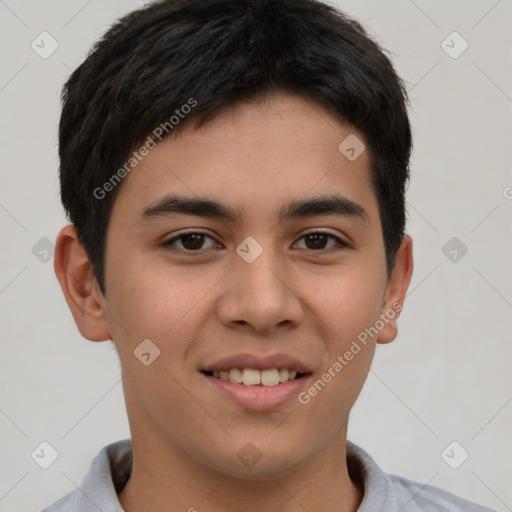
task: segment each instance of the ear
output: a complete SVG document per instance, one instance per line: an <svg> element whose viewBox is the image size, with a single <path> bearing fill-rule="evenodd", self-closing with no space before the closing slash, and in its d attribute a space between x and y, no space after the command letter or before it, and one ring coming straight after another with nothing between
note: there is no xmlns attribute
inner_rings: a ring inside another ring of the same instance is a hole
<svg viewBox="0 0 512 512"><path fill-rule="evenodd" d="M105 301L98 284L93 274L93 269L79 240L74 226L68 225L59 232L56 242L54 258L54 269L67 303L70 309L76 324L82 336L91 341L104 341L111 338L106 317Z"/></svg>
<svg viewBox="0 0 512 512"><path fill-rule="evenodd" d="M412 240L410 236L404 235L402 242L396 256L395 264L388 282L387 288L382 311L384 324L377 337L377 343L388 343L394 340L398 334L397 319L403 306L407 290L411 279L413 268Z"/></svg>

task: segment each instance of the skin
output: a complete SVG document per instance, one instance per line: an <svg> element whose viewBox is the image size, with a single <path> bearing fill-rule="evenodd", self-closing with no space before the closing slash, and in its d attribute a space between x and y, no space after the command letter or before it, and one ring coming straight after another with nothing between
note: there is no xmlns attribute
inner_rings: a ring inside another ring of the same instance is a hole
<svg viewBox="0 0 512 512"><path fill-rule="evenodd" d="M62 229L56 242L55 271L80 333L91 341L113 340L123 368L123 386L132 437L134 460L133 474L118 499L126 512L179 510L238 511L266 510L287 512L321 510L356 511L364 492L350 477L344 460L348 415L368 375L376 344L390 342L397 336L397 315L305 406L295 399L272 411L258 412L242 409L205 382L200 369L224 356L242 352L254 354L288 353L310 364L315 382L368 326L373 326L381 314L404 301L413 270L412 239L405 234L390 279L386 273L384 246L376 197L370 183L368 150L351 162L337 148L349 134L365 137L316 104L294 96L278 94L260 101L241 104L198 129L193 122L151 151L124 180L110 218L106 244L106 297L102 295L72 225ZM241 210L237 223L194 216L162 216L141 222L143 209L170 192L192 197L207 196ZM277 221L277 208L291 201L334 192L360 204L368 214L367 223L352 216L318 216ZM175 252L161 244L189 227L207 234L197 257L183 239L174 243ZM142 340L149 338L162 351L149 367L132 354ZM250 265L237 254L236 247L250 235L264 250ZM262 457L253 467L245 467L236 455L248 441L256 446ZM317 247L303 235L315 229L338 237L349 245L344 248L328 237Z"/></svg>

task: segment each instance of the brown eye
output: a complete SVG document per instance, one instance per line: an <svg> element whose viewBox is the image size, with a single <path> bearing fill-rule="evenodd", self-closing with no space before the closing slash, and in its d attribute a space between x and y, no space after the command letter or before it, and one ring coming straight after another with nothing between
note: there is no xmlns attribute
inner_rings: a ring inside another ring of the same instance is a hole
<svg viewBox="0 0 512 512"><path fill-rule="evenodd" d="M312 232L304 235L301 239L305 240L306 249L313 250L313 251L322 250L326 249L326 245L329 239L333 240L337 243L335 245L330 247L331 248L338 246L348 246L341 239L331 234L324 232Z"/></svg>
<svg viewBox="0 0 512 512"><path fill-rule="evenodd" d="M213 238L205 233L199 232L189 232L180 234L164 242L162 246L167 247L171 246L174 249L178 251L191 252L197 252L202 249L206 249L203 246L207 238L213 241ZM179 245L175 244L179 243Z"/></svg>

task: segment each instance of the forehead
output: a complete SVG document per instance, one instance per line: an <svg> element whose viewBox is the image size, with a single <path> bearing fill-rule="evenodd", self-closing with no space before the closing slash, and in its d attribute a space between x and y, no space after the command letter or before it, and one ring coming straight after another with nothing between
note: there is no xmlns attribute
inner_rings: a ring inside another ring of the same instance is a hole
<svg viewBox="0 0 512 512"><path fill-rule="evenodd" d="M330 198L330 209L344 210L370 222L377 211L376 200L370 180L370 158L364 147L363 136L355 129L342 123L326 110L315 103L293 96L280 94L257 102L242 103L218 116L198 129L193 121L185 126L177 134L162 141L143 158L124 180L115 203L113 214L117 211L135 221L147 219L152 210L184 210L192 204L185 205L186 200L195 200L195 211L213 212L233 222L273 220L289 217L304 205L307 198ZM310 203L309 213L314 210Z"/></svg>

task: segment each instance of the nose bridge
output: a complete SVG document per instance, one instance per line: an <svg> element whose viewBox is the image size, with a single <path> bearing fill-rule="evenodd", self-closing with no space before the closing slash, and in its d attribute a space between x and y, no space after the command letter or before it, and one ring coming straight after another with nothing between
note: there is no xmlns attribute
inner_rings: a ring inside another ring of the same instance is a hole
<svg viewBox="0 0 512 512"><path fill-rule="evenodd" d="M291 285L281 256L268 244L260 244L254 240L246 240L237 247L237 257L233 263L233 269L230 273L229 291L225 294L219 310L223 322L241 322L248 323L258 330L268 330L285 321L298 322L302 313L302 308L299 300Z"/></svg>
<svg viewBox="0 0 512 512"><path fill-rule="evenodd" d="M267 304L271 307L275 307L276 303L282 300L285 293L285 276L281 275L283 266L280 264L279 257L269 243L264 246L256 246L257 242L253 240L249 240L237 247L237 252L240 256L241 261L236 262L237 283L240 287L238 291L242 293L243 298L247 295L253 298L255 302L262 302L261 306Z"/></svg>

